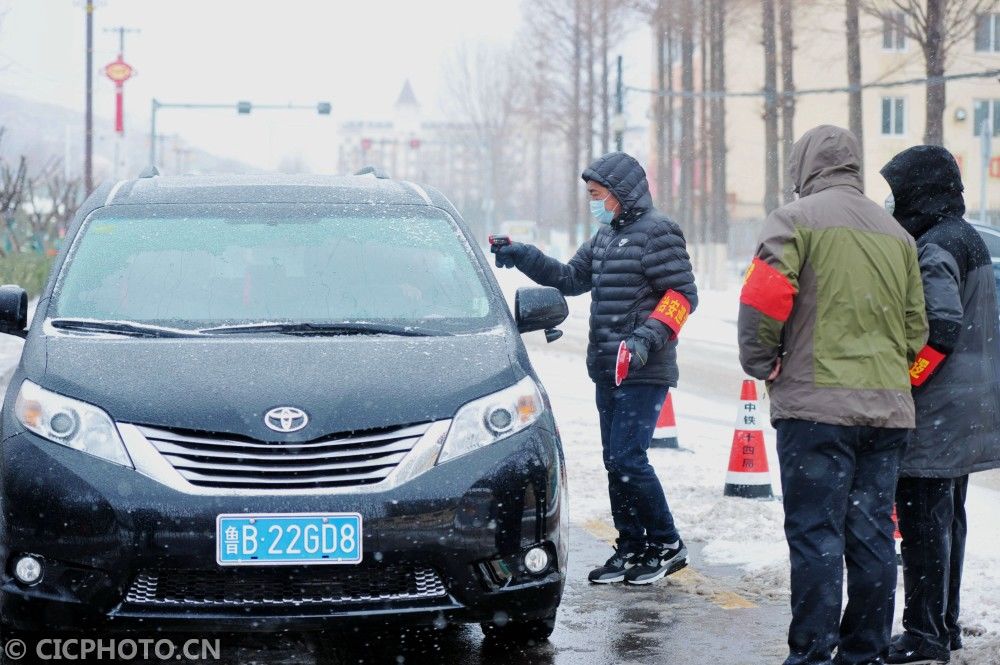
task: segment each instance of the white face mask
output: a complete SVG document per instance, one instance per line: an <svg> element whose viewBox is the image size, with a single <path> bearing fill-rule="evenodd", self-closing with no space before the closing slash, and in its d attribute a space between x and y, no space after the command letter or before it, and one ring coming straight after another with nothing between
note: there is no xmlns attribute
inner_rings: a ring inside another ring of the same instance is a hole
<svg viewBox="0 0 1000 665"><path fill-rule="evenodd" d="M894 196L891 192L885 200L884 205L886 210L890 215L894 215L895 205L895 201Z"/></svg>

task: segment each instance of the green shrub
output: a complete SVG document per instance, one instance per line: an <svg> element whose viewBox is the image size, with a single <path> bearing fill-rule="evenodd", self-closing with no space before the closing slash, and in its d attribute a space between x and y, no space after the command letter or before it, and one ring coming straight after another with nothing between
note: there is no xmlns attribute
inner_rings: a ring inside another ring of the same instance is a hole
<svg viewBox="0 0 1000 665"><path fill-rule="evenodd" d="M16 284L25 289L31 298L38 295L44 287L47 280L53 259L39 254L31 253L22 253L20 254L11 254L0 258L0 284Z"/></svg>

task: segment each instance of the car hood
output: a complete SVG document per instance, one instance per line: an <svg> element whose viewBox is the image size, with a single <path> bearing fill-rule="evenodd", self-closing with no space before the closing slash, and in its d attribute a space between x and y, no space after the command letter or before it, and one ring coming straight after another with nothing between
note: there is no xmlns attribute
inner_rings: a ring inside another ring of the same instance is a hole
<svg viewBox="0 0 1000 665"><path fill-rule="evenodd" d="M313 337L262 336L258 337L127 339L104 337L46 336L46 371L40 383L44 388L100 406L119 422L242 435L261 440L306 441L336 433L372 429L451 418L464 403L513 384L516 379L502 329L478 334L426 338L377 336ZM264 425L264 413L282 405L304 410L311 420L302 431L279 435Z"/></svg>

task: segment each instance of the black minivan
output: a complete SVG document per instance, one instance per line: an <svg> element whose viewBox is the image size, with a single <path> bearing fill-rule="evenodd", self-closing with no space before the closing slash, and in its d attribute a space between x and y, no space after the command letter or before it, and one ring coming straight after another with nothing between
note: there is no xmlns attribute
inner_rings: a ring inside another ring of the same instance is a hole
<svg viewBox="0 0 1000 665"><path fill-rule="evenodd" d="M7 631L139 628L206 630L328 629L357 622L479 622L496 639L540 638L550 634L565 582L567 510L563 452L548 400L518 333L553 329L567 317L566 300L553 288L520 289L513 318L485 258L457 211L440 192L370 171L356 176L147 177L98 188L77 213L29 327L25 292L14 285L0 288L1 331L27 338L4 403L0 431L0 616Z"/></svg>

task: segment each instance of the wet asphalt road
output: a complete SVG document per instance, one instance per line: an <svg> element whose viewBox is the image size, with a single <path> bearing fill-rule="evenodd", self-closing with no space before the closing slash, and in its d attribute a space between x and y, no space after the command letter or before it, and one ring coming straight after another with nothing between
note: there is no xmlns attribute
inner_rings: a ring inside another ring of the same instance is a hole
<svg viewBox="0 0 1000 665"><path fill-rule="evenodd" d="M611 547L597 536L598 525L587 528L572 527L569 580L552 638L542 643L507 647L485 643L478 626L451 625L442 631L386 630L315 634L264 634L248 636L220 636L221 662L234 665L387 664L426 663L456 665L505 664L574 665L709 663L716 665L759 665L781 662L784 656L784 633L787 623L787 602L738 594L739 582L733 569L700 567L696 547L692 551L692 566L665 581L642 588L619 585L598 586L587 584L586 573L593 565L603 563ZM164 635L178 642L194 636Z"/></svg>

